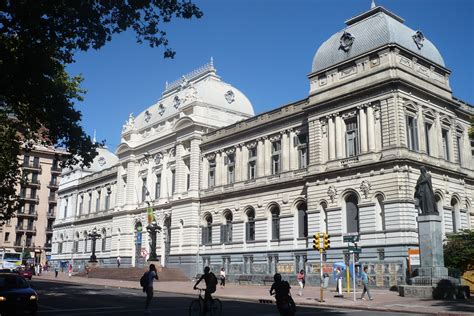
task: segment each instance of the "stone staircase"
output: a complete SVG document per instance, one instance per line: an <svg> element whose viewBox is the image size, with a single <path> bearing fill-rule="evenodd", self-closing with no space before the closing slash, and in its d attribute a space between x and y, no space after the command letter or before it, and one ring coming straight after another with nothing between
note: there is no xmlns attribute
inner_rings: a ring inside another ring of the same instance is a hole
<svg viewBox="0 0 474 316"><path fill-rule="evenodd" d="M95 278L108 279L128 281L135 281L139 283L141 277L147 270L148 272L148 267L144 268L125 267L121 268L109 268L93 267L89 272L89 278ZM158 282L163 281L191 281L180 269L176 268L157 267L159 279ZM76 276L87 277L86 271L83 271L79 273Z"/></svg>

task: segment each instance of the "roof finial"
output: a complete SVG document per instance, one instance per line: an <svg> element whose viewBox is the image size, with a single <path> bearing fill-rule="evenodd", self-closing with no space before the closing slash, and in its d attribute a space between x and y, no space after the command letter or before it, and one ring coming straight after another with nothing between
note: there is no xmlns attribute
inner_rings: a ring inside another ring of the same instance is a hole
<svg viewBox="0 0 474 316"><path fill-rule="evenodd" d="M213 67L214 65L213 57L211 55L210 62L210 66Z"/></svg>
<svg viewBox="0 0 474 316"><path fill-rule="evenodd" d="M372 0L371 3L371 7L370 8L372 9L376 7L375 0Z"/></svg>
<svg viewBox="0 0 474 316"><path fill-rule="evenodd" d="M94 145L96 142L96 129L94 129L93 140Z"/></svg>

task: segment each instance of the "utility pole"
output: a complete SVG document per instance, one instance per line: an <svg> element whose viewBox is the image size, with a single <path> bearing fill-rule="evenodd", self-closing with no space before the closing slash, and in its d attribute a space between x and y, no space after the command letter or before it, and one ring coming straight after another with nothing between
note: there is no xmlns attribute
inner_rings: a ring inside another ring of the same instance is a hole
<svg viewBox="0 0 474 316"><path fill-rule="evenodd" d="M323 277L324 273L323 272L323 254L326 250L330 248L330 238L329 234L325 233L317 232L317 233L313 235L313 248L314 250L318 250L320 255L320 302L324 302L324 298Z"/></svg>

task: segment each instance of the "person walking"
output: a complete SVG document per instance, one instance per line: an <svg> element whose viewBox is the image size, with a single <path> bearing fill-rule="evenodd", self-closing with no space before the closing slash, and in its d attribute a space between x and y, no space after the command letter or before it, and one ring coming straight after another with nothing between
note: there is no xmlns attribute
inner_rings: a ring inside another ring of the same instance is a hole
<svg viewBox="0 0 474 316"><path fill-rule="evenodd" d="M335 273L336 285L336 289L337 295L336 293L335 297L343 297L342 290L342 272L340 267L337 267Z"/></svg>
<svg viewBox="0 0 474 316"><path fill-rule="evenodd" d="M367 272L368 268L369 267L365 266L361 274L361 278L363 286L363 291L361 297L362 300L365 300L364 296L366 292L370 300L374 300L373 299L370 293L368 281L368 277Z"/></svg>
<svg viewBox="0 0 474 316"><path fill-rule="evenodd" d="M297 295L302 296L303 294L303 290L305 286L305 275L304 270L300 270L300 271L297 275L297 280L300 287L299 294Z"/></svg>
<svg viewBox="0 0 474 316"><path fill-rule="evenodd" d="M72 264L69 264L68 270L68 274L69 278L71 278L73 270L73 268Z"/></svg>
<svg viewBox="0 0 474 316"><path fill-rule="evenodd" d="M57 278L58 277L59 269L56 265L55 270L55 278Z"/></svg>
<svg viewBox="0 0 474 316"><path fill-rule="evenodd" d="M222 267L220 271L220 286L221 288L225 287L226 275L226 273L224 267Z"/></svg>
<svg viewBox="0 0 474 316"><path fill-rule="evenodd" d="M120 268L121 263L121 259L119 255L117 258L117 267Z"/></svg>
<svg viewBox="0 0 474 316"><path fill-rule="evenodd" d="M153 293L154 291L153 286L153 282L154 280L158 280L158 276L156 268L154 264L150 264L149 269L146 276L146 283L143 289L146 294L146 296L145 313L150 314L151 312L149 309L150 304L153 297Z"/></svg>

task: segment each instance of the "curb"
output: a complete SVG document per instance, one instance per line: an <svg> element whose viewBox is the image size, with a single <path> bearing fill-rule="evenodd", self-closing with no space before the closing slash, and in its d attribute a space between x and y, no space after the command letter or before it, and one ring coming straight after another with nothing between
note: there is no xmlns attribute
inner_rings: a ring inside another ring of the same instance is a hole
<svg viewBox="0 0 474 316"><path fill-rule="evenodd" d="M385 308L365 306L340 305L332 303L320 303L316 301L312 302L299 302L296 306L315 307L325 307L333 309L346 309L364 311L368 311L391 312L398 313L421 314L437 316L463 316L474 315L473 313L459 312L434 312L426 311L422 312L411 310L404 310L392 308ZM117 285L88 284L70 280L62 280L37 277L37 280L57 282L58 283L71 283L87 285L102 286L106 288L115 288L119 289L123 288L132 289L141 289L137 286L132 286L125 284L123 286ZM232 299L238 301L263 304L270 304L269 300L272 304L275 304L273 300L257 298L252 299L232 296L233 297L218 295L214 295L214 297L225 300ZM165 289L160 289L158 292L194 297L196 295L193 294L174 291L168 291ZM95 279L99 281L104 279Z"/></svg>

